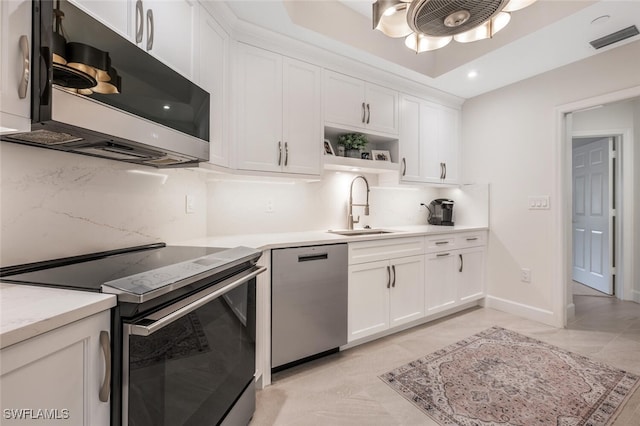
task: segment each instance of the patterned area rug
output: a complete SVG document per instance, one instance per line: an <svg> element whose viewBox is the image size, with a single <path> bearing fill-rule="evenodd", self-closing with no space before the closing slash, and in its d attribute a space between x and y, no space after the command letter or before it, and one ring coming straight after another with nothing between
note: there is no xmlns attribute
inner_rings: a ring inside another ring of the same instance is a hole
<svg viewBox="0 0 640 426"><path fill-rule="evenodd" d="M494 327L384 374L380 378L441 425L485 426L492 425L573 425L598 426L611 424L626 401L640 383L639 376L591 360L585 357L499 327Z"/></svg>

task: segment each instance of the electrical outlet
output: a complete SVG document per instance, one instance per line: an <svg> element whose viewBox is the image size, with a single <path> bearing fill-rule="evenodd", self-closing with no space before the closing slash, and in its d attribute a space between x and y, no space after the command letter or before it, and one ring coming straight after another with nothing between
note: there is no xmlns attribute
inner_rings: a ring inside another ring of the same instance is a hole
<svg viewBox="0 0 640 426"><path fill-rule="evenodd" d="M274 211L274 201L271 199L270 199L266 201L265 212L269 213L273 213Z"/></svg>
<svg viewBox="0 0 640 426"><path fill-rule="evenodd" d="M527 268L522 268L521 271L521 281L526 283L530 283L531 281L531 270Z"/></svg>
<svg viewBox="0 0 640 426"><path fill-rule="evenodd" d="M185 213L190 214L194 214L195 212L195 197L192 195L186 195L185 198Z"/></svg>

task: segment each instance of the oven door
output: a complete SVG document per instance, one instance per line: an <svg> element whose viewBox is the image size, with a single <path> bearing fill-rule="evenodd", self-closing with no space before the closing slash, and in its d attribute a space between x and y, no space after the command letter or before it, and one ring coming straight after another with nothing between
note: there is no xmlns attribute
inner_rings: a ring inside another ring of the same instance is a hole
<svg viewBox="0 0 640 426"><path fill-rule="evenodd" d="M241 417L248 422L255 408L254 376L255 372L255 277L267 268L254 266L252 268L136 321L123 324L123 425L139 426L144 425L215 425L221 423L235 405L248 405ZM234 419L238 410L233 412Z"/></svg>

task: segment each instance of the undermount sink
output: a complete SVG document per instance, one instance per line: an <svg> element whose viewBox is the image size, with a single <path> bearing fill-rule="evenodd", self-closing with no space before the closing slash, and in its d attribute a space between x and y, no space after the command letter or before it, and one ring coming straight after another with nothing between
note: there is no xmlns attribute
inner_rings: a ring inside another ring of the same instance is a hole
<svg viewBox="0 0 640 426"><path fill-rule="evenodd" d="M330 230L327 232L331 233L346 236L354 236L371 235L375 235L386 234L396 232L394 231L378 229L356 229L354 230Z"/></svg>

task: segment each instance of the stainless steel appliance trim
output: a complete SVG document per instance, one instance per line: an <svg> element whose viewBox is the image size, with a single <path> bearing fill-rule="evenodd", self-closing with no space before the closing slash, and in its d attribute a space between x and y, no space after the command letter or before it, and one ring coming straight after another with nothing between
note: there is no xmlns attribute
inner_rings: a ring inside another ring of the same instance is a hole
<svg viewBox="0 0 640 426"><path fill-rule="evenodd" d="M259 257L258 255L249 255L235 261L227 263L218 267L214 268L208 270L177 282L157 289L144 294L135 294L127 292L121 289L104 284L101 287L101 291L104 293L117 295L117 301L137 303L142 303L160 296L198 281L209 276L215 275L218 272L228 269Z"/></svg>
<svg viewBox="0 0 640 426"><path fill-rule="evenodd" d="M130 141L135 141L150 147L179 155L191 156L198 159L208 161L209 155L209 142L170 128L124 111L82 95L72 94L54 85L52 92L53 100L52 121L86 129Z"/></svg>
<svg viewBox="0 0 640 426"><path fill-rule="evenodd" d="M131 334L131 324L123 324L122 359L122 391L121 395L122 401L121 400L122 410L122 426L128 426L129 392L130 355L129 357L130 350L129 337Z"/></svg>
<svg viewBox="0 0 640 426"><path fill-rule="evenodd" d="M25 99L27 95L29 81L30 65L30 53L28 37L26 35L22 35L19 39L19 44L22 55L23 65L22 76L19 84L18 91L19 99Z"/></svg>
<svg viewBox="0 0 640 426"><path fill-rule="evenodd" d="M102 350L105 362L105 370L103 382L99 392L99 400L102 402L108 402L110 393L111 373L112 362L111 361L111 351L110 340L108 331L103 330L100 332L99 339L100 345Z"/></svg>
<svg viewBox="0 0 640 426"><path fill-rule="evenodd" d="M143 326L136 324L131 324L131 335L148 336L170 324L180 318L228 292L250 280L266 270L266 267L260 267L254 266L245 273L241 275L236 275L231 279L223 281L224 286L221 288L210 288L191 297L197 300L172 312L162 318L156 319L157 315L173 308L169 307L144 318L150 320L155 320L154 323L148 326Z"/></svg>

